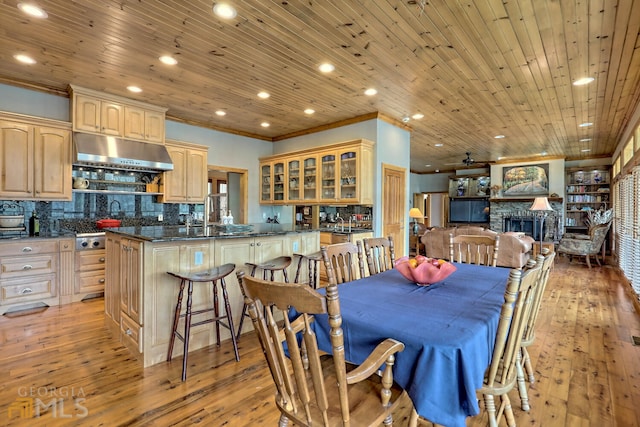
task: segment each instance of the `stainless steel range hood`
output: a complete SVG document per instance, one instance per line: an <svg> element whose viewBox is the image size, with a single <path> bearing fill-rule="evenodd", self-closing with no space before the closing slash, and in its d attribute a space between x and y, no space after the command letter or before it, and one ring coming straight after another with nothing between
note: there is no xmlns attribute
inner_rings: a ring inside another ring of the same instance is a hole
<svg viewBox="0 0 640 427"><path fill-rule="evenodd" d="M75 132L73 136L74 142L74 164L133 170L164 171L173 170L173 164L165 145L125 139L103 135L90 134Z"/></svg>

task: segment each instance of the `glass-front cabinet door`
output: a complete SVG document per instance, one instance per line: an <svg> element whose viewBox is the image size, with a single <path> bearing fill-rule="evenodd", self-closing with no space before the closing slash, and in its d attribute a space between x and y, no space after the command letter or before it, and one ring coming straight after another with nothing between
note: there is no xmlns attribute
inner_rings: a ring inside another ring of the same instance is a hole
<svg viewBox="0 0 640 427"><path fill-rule="evenodd" d="M283 203L285 200L285 162L273 162L273 199L274 203Z"/></svg>
<svg viewBox="0 0 640 427"><path fill-rule="evenodd" d="M359 159L357 150L351 150L349 151L342 151L338 153L340 161L339 168L340 168L338 185L339 191L338 198L345 201L356 200L358 196L357 191L358 169L357 167Z"/></svg>
<svg viewBox="0 0 640 427"><path fill-rule="evenodd" d="M318 161L316 156L309 156L307 157L303 157L302 162L304 170L304 190L303 197L305 201L313 201L318 200L318 187L317 180L318 170L317 163Z"/></svg>
<svg viewBox="0 0 640 427"><path fill-rule="evenodd" d="M262 163L260 169L261 170L260 177L260 182L261 194L260 199L261 203L268 203L272 201L271 182L271 163Z"/></svg>
<svg viewBox="0 0 640 427"><path fill-rule="evenodd" d="M320 199L335 201L337 197L336 192L336 155L332 153L328 154L321 155L321 192Z"/></svg>
<svg viewBox="0 0 640 427"><path fill-rule="evenodd" d="M290 159L286 161L287 167L288 184L287 191L287 200L295 202L301 200L301 193L303 186L301 183L301 175L300 160L296 158L297 159Z"/></svg>

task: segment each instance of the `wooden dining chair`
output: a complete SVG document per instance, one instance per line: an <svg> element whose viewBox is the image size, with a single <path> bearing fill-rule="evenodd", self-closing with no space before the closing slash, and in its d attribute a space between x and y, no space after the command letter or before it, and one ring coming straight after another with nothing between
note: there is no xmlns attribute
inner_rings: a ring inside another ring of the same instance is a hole
<svg viewBox="0 0 640 427"><path fill-rule="evenodd" d="M508 394L515 386L517 381L517 367L523 336L533 304L534 298L539 282L539 276L542 265L538 264L526 271L511 269L504 295L504 299L494 342L494 348L490 363L485 373L483 385L478 391L483 396L490 427L498 427L498 420L504 415L507 426L515 426L515 420L510 400ZM500 405L496 409L495 398L500 398Z"/></svg>
<svg viewBox="0 0 640 427"><path fill-rule="evenodd" d="M401 405L413 406L407 393L393 380L393 368L396 354L404 349L404 344L393 339L386 339L378 344L362 364L354 365L345 361L343 332L337 284L329 284L324 295L303 284L273 282L247 276L239 270L237 276L256 332L276 387L275 402L281 414L279 425L283 427L292 422L297 426L356 426L393 425L392 413ZM331 338L331 354L324 353L319 349L312 326L316 315L328 315ZM289 319L290 309L295 309L295 319ZM281 317L284 321L277 323L275 319ZM261 310L262 305L273 310Z"/></svg>
<svg viewBox="0 0 640 427"><path fill-rule="evenodd" d="M321 246L321 252L326 271L329 284L339 284L359 279L365 276L365 272L361 240L355 244L350 242L340 243L325 246Z"/></svg>
<svg viewBox="0 0 640 427"><path fill-rule="evenodd" d="M499 235L494 236L496 237L479 235L460 235L454 236L452 232L449 235L449 246L450 260L455 262L489 266L496 267L499 247Z"/></svg>
<svg viewBox="0 0 640 427"><path fill-rule="evenodd" d="M533 299L531 310L525 329L521 345L521 354L518 361L518 386L522 409L526 411L530 410L527 387L525 380L525 372L528 382L533 384L535 380L534 372L527 349L535 340L535 325L539 312L544 292L547 284L556 253L544 248L542 254L537 255L536 265L541 265L538 281L539 281Z"/></svg>
<svg viewBox="0 0 640 427"><path fill-rule="evenodd" d="M387 270L394 268L395 256L393 237L391 236L385 238L365 238L361 240L364 248L364 253L367 263L369 275L374 275Z"/></svg>

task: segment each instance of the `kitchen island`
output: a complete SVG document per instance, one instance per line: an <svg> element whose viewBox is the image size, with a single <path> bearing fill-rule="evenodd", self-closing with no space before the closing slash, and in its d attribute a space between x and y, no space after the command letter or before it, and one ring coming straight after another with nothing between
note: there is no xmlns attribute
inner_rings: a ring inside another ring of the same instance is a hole
<svg viewBox="0 0 640 427"><path fill-rule="evenodd" d="M186 273L209 269L222 264L233 263L239 268L245 269L245 262L259 263L278 256L300 253L309 254L319 250L319 232L315 230L303 230L287 224L255 224L249 231L232 232L209 230L205 232L202 227L170 226L148 226L126 227L107 230L106 239L105 325L127 346L146 367L166 360L179 284L176 279L167 274L168 271ZM192 327L189 351L215 344L215 324L206 324ZM225 278L235 326L239 323L243 302L242 295L234 273ZM194 286L193 299L193 311L205 308L212 303L212 286L203 283ZM174 359L182 353L182 345L174 348ZM296 263L289 268L289 277L294 278ZM230 338L229 331L222 328L222 339Z"/></svg>

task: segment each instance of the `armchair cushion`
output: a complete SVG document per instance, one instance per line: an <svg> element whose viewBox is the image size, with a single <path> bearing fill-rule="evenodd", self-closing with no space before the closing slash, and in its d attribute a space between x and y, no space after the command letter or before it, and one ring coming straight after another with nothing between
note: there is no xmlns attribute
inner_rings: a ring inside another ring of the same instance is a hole
<svg viewBox="0 0 640 427"><path fill-rule="evenodd" d="M477 226L464 226L447 228L438 227L425 231L421 238L422 243L425 245L426 256L431 257L449 259L449 234L460 235L482 235L491 236L500 235L500 244L498 252L497 266L515 268L522 268L528 261L534 240L529 236L527 236L522 233L512 232L498 233L489 229Z"/></svg>

